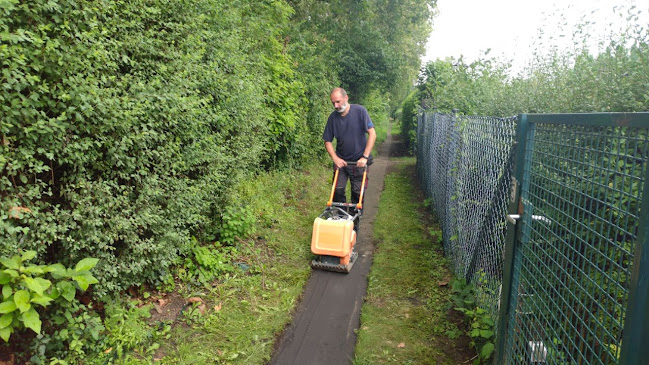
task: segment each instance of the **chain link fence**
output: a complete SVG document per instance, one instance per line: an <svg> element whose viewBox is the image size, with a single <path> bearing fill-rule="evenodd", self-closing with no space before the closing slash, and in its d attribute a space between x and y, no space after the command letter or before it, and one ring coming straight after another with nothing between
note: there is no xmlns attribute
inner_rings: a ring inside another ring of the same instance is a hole
<svg viewBox="0 0 649 365"><path fill-rule="evenodd" d="M450 260L455 277L465 278L476 287L476 299L479 306L489 312L493 319L497 318L503 266L507 205L511 180L515 131L515 118L497 118L453 115L437 113L423 113L419 115L416 151L418 172L427 196L431 198L433 208L442 228L445 254Z"/></svg>
<svg viewBox="0 0 649 365"><path fill-rule="evenodd" d="M416 151L418 172L425 191L442 226L444 249L456 277L462 277L475 286L477 304L496 319L498 339L496 364L647 364L649 353L649 195L642 193L649 188L649 113L521 115L512 119L423 113L418 118Z"/></svg>

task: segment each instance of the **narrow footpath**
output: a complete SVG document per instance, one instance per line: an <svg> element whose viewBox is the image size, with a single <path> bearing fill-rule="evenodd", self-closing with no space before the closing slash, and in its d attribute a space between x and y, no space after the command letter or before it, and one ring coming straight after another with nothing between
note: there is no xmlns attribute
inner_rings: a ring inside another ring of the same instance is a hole
<svg viewBox="0 0 649 365"><path fill-rule="evenodd" d="M270 364L284 365L303 364L313 365L322 364L332 365L350 364L353 358L356 341L356 332L360 323L360 313L367 288L367 278L372 262L372 257L375 246L373 240L373 225L378 209L379 199L382 192L392 144L392 138L388 131L387 139L379 146L378 154L369 170L369 176L364 205L364 214L360 223L357 245L359 256L351 272L346 274L317 270L313 270L291 324L284 331L278 342Z"/></svg>

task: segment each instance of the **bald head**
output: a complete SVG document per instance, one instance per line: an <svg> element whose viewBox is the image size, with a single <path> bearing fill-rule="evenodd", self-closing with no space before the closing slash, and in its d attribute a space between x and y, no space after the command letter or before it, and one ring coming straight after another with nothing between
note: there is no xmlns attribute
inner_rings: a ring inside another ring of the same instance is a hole
<svg viewBox="0 0 649 365"><path fill-rule="evenodd" d="M332 96L336 93L340 95L341 97L345 97L347 96L347 92L341 87L337 87L333 89L330 94Z"/></svg>

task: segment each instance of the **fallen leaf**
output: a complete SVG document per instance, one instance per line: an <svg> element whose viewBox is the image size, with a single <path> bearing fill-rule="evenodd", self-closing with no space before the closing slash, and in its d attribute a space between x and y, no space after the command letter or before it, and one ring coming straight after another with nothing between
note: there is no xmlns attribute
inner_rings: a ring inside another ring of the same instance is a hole
<svg viewBox="0 0 649 365"><path fill-rule="evenodd" d="M404 348L406 346L404 342L402 342L398 344L397 347L398 348Z"/></svg>
<svg viewBox="0 0 649 365"><path fill-rule="evenodd" d="M214 308L213 309L218 312L219 311L222 309L222 304L221 301L218 305L214 306Z"/></svg>
<svg viewBox="0 0 649 365"><path fill-rule="evenodd" d="M203 299L199 297L190 297L188 300L189 303L202 303L203 301Z"/></svg>
<svg viewBox="0 0 649 365"><path fill-rule="evenodd" d="M104 351L104 354L107 354L111 352L113 348L111 347L109 348Z"/></svg>
<svg viewBox="0 0 649 365"><path fill-rule="evenodd" d="M164 307L168 302L168 301L169 300L160 298L159 300L158 298L158 303L160 307Z"/></svg>
<svg viewBox="0 0 649 365"><path fill-rule="evenodd" d="M31 211L29 208L17 206L15 206L9 209L9 218L19 219L20 218L20 214L25 213L30 213Z"/></svg>
<svg viewBox="0 0 649 365"><path fill-rule="evenodd" d="M202 304L198 306L198 309L201 314L205 314L207 308L205 304Z"/></svg>
<svg viewBox="0 0 649 365"><path fill-rule="evenodd" d="M448 285L449 281L448 280L444 280L442 281L438 281L438 286L443 287Z"/></svg>

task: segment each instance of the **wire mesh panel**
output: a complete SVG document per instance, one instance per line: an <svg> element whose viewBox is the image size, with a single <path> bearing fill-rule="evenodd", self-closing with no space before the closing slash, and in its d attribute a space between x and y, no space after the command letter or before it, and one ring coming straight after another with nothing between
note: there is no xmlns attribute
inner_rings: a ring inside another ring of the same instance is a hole
<svg viewBox="0 0 649 365"><path fill-rule="evenodd" d="M450 259L454 275L465 278L475 286L478 306L488 311L495 319L498 314L499 290L502 278L503 252L505 236L505 220L511 177L515 131L515 118L504 119L500 118L459 116L438 113L424 114L420 120L417 151L419 175L427 195L432 201L432 207L442 226L445 254Z"/></svg>
<svg viewBox="0 0 649 365"><path fill-rule="evenodd" d="M515 249L507 337L504 348L506 364L544 363L551 364L618 364L621 346L635 252L639 229L642 197L649 150L647 127L606 126L601 123L570 122L572 116L567 114L565 123L557 122L556 114L549 122L538 115L530 124L526 145L522 191L523 216L519 229L519 240Z"/></svg>

